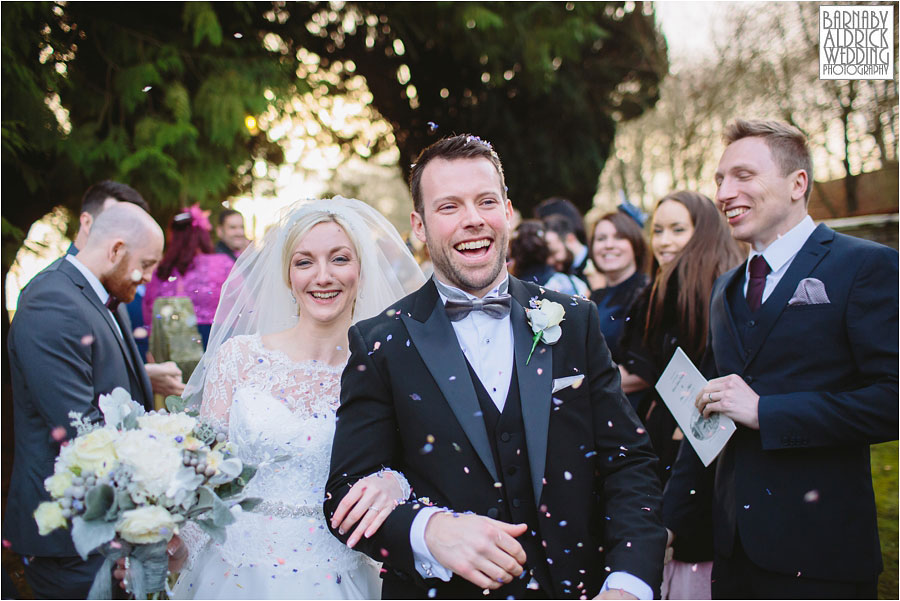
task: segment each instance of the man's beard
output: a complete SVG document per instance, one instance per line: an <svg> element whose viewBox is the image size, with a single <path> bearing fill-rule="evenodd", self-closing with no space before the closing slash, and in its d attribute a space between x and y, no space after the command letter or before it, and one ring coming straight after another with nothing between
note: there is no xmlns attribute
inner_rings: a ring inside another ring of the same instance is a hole
<svg viewBox="0 0 900 601"><path fill-rule="evenodd" d="M448 279L447 283L462 290L473 294L490 286L497 278L505 265L505 252L498 251L496 261L489 273L482 277L473 276L455 266L448 253L456 252L451 248L445 253L443 248L438 249L434 248L425 227L426 237L426 243L435 270ZM494 240L491 245L500 243L500 248L506 249L508 239L505 237L501 240Z"/></svg>
<svg viewBox="0 0 900 601"><path fill-rule="evenodd" d="M133 281L131 275L128 271L128 253L114 266L112 270L100 278L101 283L108 293L125 303L129 303L134 299L137 287Z"/></svg>

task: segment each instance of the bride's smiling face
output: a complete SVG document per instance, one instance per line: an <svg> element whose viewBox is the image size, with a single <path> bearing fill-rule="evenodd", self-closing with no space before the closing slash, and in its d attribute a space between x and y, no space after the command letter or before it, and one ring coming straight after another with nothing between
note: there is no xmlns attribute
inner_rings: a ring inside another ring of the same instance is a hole
<svg viewBox="0 0 900 601"><path fill-rule="evenodd" d="M292 251L289 270L292 293L298 304L299 314L319 322L328 323L344 317L349 319L356 297L360 271L360 263L354 245L342 227L335 222L324 222L316 225L301 239Z"/></svg>

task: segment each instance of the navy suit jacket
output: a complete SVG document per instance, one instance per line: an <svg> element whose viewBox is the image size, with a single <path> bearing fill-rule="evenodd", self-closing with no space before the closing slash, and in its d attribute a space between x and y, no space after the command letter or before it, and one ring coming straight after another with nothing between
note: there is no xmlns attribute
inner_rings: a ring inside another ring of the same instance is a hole
<svg viewBox="0 0 900 601"><path fill-rule="evenodd" d="M117 334L114 319L84 277L73 264L63 257L35 276L22 292L9 332L8 345L13 388L15 455L2 537L10 541L13 550L23 555L50 556L76 556L68 530L58 530L47 536L39 536L32 514L39 503L50 499L42 482L53 473L54 461L59 451L59 442L52 437L53 428L65 426L68 439L75 435L68 413L75 410L93 419L100 419L98 398L121 386L148 409L152 408L151 386L135 345L125 307L120 305L117 310L123 338Z"/></svg>
<svg viewBox="0 0 900 601"><path fill-rule="evenodd" d="M739 426L715 466L713 519L716 556L731 557L736 532L750 561L767 570L794 576L845 581L871 581L882 569L870 468L869 445L897 438L898 425L898 253L891 248L837 233L820 224L794 259L782 280L756 313L742 323L728 299L737 297L743 303L744 264L718 278L711 297L709 341L703 368L709 378L737 373L759 394L759 431ZM695 454L684 444L665 496L665 522L675 533L692 523L692 489L704 489L704 471ZM824 284L830 304L788 305L802 279L815 277Z"/></svg>

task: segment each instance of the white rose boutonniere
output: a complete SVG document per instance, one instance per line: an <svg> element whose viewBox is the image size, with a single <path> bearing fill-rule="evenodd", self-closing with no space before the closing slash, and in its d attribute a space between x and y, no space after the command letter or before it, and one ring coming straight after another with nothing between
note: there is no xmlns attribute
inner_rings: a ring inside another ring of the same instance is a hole
<svg viewBox="0 0 900 601"><path fill-rule="evenodd" d="M562 331L559 325L564 319L565 309L561 304L545 299L533 301L534 308L525 311L530 325L534 333L533 344L526 361L527 365L538 343L542 341L546 344L554 344L560 339Z"/></svg>

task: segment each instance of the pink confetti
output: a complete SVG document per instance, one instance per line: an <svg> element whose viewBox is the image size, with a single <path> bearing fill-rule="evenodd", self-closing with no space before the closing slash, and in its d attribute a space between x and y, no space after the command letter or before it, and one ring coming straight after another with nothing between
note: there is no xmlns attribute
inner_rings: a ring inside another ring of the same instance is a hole
<svg viewBox="0 0 900 601"><path fill-rule="evenodd" d="M385 558L388 557L389 553L387 549L383 548L381 548L380 551L381 556Z"/></svg>
<svg viewBox="0 0 900 601"><path fill-rule="evenodd" d="M148 338L149 334L146 328L142 327L138 327L133 330L133 337L136 339L143 339Z"/></svg>
<svg viewBox="0 0 900 601"><path fill-rule="evenodd" d="M377 350L381 347L381 343L380 341L376 341L373 346L373 350Z"/></svg>
<svg viewBox="0 0 900 601"><path fill-rule="evenodd" d="M3 547L6 548L11 548L11 543L9 540L5 539L3 539L2 542Z"/></svg>
<svg viewBox="0 0 900 601"><path fill-rule="evenodd" d="M88 334L88 335L83 336L80 341L82 345L87 346L91 345L94 341L94 337L92 335Z"/></svg>
<svg viewBox="0 0 900 601"><path fill-rule="evenodd" d="M540 375L542 375L543 371L542 367L537 369L537 374Z"/></svg>
<svg viewBox="0 0 900 601"><path fill-rule="evenodd" d="M808 503L813 503L819 501L819 494L818 490L813 489L804 494L804 501Z"/></svg>
<svg viewBox="0 0 900 601"><path fill-rule="evenodd" d="M52 429L51 434L52 438L57 442L63 441L66 437L66 432L65 428L61 426L58 426Z"/></svg>

